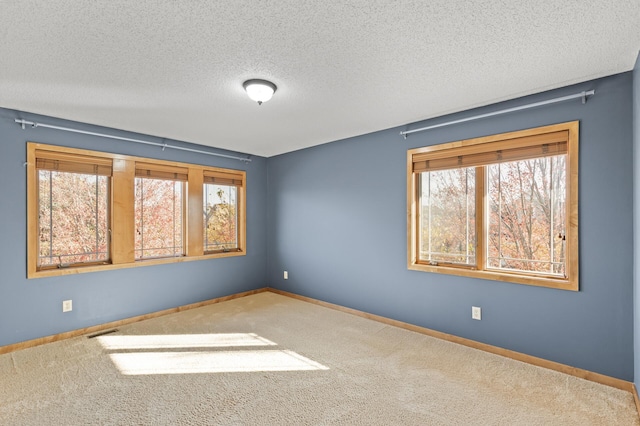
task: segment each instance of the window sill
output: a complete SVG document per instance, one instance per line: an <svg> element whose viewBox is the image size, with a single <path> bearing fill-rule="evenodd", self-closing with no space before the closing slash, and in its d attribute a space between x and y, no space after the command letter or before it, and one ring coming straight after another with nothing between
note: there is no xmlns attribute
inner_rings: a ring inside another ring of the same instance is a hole
<svg viewBox="0 0 640 426"><path fill-rule="evenodd" d="M245 251L235 251L231 252L219 253L194 256L189 256L138 260L134 262L115 264L107 264L84 266L69 267L31 271L28 272L27 277L29 279L50 277L102 271L114 270L147 266L165 264L186 262L247 255Z"/></svg>
<svg viewBox="0 0 640 426"><path fill-rule="evenodd" d="M572 280L570 279L543 277L513 273L504 273L492 271L484 271L472 269L446 266L434 266L411 262L408 265L408 269L412 270L452 275L512 283L559 289L573 291L579 291L577 277Z"/></svg>

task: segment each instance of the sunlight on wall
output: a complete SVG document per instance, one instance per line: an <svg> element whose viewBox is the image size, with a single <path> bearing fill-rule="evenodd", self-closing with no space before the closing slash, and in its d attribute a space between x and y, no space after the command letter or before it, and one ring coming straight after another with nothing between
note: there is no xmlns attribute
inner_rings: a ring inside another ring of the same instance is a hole
<svg viewBox="0 0 640 426"><path fill-rule="evenodd" d="M115 335L101 336L96 339L107 350L112 361L121 373L125 375L194 374L241 372L294 371L325 370L330 368L289 350L276 349L277 344L253 333L227 333L223 334L139 335ZM246 348L250 346L261 348L248 350L228 350L234 347ZM225 350L216 350L216 348L225 348Z"/></svg>

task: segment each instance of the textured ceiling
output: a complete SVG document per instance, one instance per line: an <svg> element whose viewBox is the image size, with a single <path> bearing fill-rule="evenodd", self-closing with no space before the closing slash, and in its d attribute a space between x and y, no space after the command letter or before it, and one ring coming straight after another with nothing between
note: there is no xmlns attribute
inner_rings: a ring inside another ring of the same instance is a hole
<svg viewBox="0 0 640 426"><path fill-rule="evenodd" d="M640 48L640 0L623 0L455 1L449 0L412 1L406 0L307 1L117 0L0 0L0 106L259 155L269 156L558 87L632 69ZM279 86L272 100L260 106L248 99L241 84L249 78L266 78Z"/></svg>

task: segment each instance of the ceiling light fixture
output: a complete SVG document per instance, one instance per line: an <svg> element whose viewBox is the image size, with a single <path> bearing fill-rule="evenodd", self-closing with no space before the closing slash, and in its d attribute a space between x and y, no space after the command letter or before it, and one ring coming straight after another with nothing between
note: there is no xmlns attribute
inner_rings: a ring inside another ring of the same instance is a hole
<svg viewBox="0 0 640 426"><path fill-rule="evenodd" d="M266 102L271 99L271 98L277 89L276 85L269 81L264 80L260 79L252 79L244 82L243 86L248 95L250 99L257 102L260 106L264 102Z"/></svg>

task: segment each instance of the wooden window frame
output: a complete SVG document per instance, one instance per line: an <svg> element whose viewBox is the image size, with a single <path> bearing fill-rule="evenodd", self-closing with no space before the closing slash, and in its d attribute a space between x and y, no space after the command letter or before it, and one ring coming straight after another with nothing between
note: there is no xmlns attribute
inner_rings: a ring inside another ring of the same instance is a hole
<svg viewBox="0 0 640 426"><path fill-rule="evenodd" d="M56 172L74 174L81 174L87 176L91 176L107 178L106 187L106 192L102 195L106 196L106 208L105 215L107 228L105 235L107 239L107 259L86 261L70 262L60 262L55 264L38 265L39 270L45 270L72 267L79 267L103 264L110 261L109 257L110 253L108 231L110 222L109 215L110 196L111 192L112 161L109 159L87 156L71 155L59 152L35 150L36 166L36 174L37 180L36 199L40 200L40 193L39 188L41 171L50 172ZM38 253L36 257L36 264L40 263L40 254ZM96 196L96 208L100 201ZM50 232L52 232L53 223L50 223ZM38 244L38 250L42 245ZM52 203L53 199L48 201ZM98 228L94 231L98 232ZM52 179L51 174L49 179Z"/></svg>
<svg viewBox="0 0 640 426"><path fill-rule="evenodd" d="M27 278L37 278L171 263L175 263L246 255L246 172L201 165L153 159L51 145L32 142L27 142ZM56 156L90 156L112 161L112 171L110 185L111 191L108 210L111 239L110 244L110 261L102 264L81 265L52 269L39 269L37 265L38 251L38 170L36 166L36 150L46 151ZM184 196L185 208L184 256L136 260L134 252L135 247L134 184L136 173L136 163L156 166L157 170L180 168L187 172L186 191ZM203 221L202 214L204 173L228 174L241 177L241 182L238 186L238 250L226 252L205 253L203 247Z"/></svg>
<svg viewBox="0 0 640 426"><path fill-rule="evenodd" d="M578 202L578 169L579 121L574 121L553 125L418 148L407 150L407 220L408 269L413 270L446 274L575 291L579 290ZM561 132L565 132L566 166L567 191L566 204L566 277L556 277L544 274L501 271L487 268L487 219L487 204L485 166L476 167L476 266L446 264L434 265L419 260L419 236L420 174L424 167L428 167L430 163L442 169L456 168L448 164L446 159L454 156L467 154L472 162L483 154L500 149L511 150L513 157L517 158L519 149L530 144L539 144L544 140L556 140Z"/></svg>

